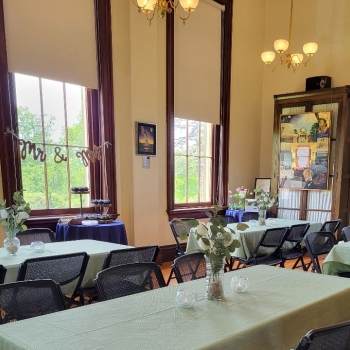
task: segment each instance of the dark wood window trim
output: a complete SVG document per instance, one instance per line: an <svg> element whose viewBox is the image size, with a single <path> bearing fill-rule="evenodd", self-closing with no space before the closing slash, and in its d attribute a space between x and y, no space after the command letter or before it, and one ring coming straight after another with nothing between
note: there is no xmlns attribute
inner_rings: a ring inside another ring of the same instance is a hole
<svg viewBox="0 0 350 350"><path fill-rule="evenodd" d="M91 195L95 198L107 198L107 192L112 205L109 213L117 213L117 206L114 125L113 83L112 60L111 6L109 0L94 0L95 6L95 28L97 48L99 91L88 90L87 95L88 110L91 115L89 127L89 136L90 144L100 145L107 140L113 145L105 149L104 159L90 167L91 183ZM22 188L18 145L10 135L4 135L7 126L18 133L14 85L12 75L8 73L6 42L3 5L3 0L0 0L0 134L4 136L0 137L0 156L4 198L11 204L13 192ZM54 224L60 216L80 213L80 209L50 209L48 210L33 210L31 216L28 220L28 226L35 227L49 223ZM94 208L86 208L83 212L94 212Z"/></svg>
<svg viewBox="0 0 350 350"><path fill-rule="evenodd" d="M220 118L220 124L215 130L215 141L213 165L213 199L212 204L216 204L227 205L229 156L230 108L231 78L231 63L232 29L233 0L214 0L220 4L225 5L225 10L222 15L221 76ZM172 13L167 15L166 30L166 94L167 142L167 213L170 220L176 217L195 217L197 218L206 217L204 210L209 206L205 206L190 208L186 207L180 208L174 204L174 116L174 14Z"/></svg>

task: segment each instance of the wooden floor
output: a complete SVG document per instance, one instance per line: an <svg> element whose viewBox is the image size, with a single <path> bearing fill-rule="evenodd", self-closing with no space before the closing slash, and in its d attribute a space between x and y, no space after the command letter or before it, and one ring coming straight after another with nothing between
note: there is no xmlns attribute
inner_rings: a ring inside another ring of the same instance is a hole
<svg viewBox="0 0 350 350"><path fill-rule="evenodd" d="M166 283L171 272L171 268L172 262L165 262L160 266ZM295 261L286 261L285 264L285 268L287 268L291 269L293 266ZM170 281L170 285L177 284L176 279L174 278ZM304 259L305 263L308 263L310 260L307 255L306 255ZM325 257L325 256L320 256L319 259L321 265L323 261ZM302 270L301 266L300 268L298 268L296 269L302 271ZM309 274L311 271L311 267L308 272Z"/></svg>

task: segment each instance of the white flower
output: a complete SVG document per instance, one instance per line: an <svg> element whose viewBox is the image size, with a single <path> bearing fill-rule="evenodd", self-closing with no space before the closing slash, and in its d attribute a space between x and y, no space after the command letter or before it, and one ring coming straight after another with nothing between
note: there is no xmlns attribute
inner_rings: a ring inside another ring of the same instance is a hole
<svg viewBox="0 0 350 350"><path fill-rule="evenodd" d="M205 238L210 239L206 236L204 236L200 239L198 241L199 245L202 250L206 250L210 249L210 246L206 245L203 241L202 238Z"/></svg>
<svg viewBox="0 0 350 350"><path fill-rule="evenodd" d="M207 234L207 229L205 224L201 222L200 222L196 229L197 230L197 234L201 236L203 236Z"/></svg>
<svg viewBox="0 0 350 350"><path fill-rule="evenodd" d="M5 209L1 209L0 212L0 214L1 218L6 219L8 218L8 214L6 210Z"/></svg>
<svg viewBox="0 0 350 350"><path fill-rule="evenodd" d="M18 215L21 220L29 218L29 215L25 212L19 212L19 214Z"/></svg>

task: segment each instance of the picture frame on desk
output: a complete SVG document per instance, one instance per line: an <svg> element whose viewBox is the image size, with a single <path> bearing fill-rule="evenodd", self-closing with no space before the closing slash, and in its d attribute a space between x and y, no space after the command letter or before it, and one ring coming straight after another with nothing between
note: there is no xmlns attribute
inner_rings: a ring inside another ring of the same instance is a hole
<svg viewBox="0 0 350 350"><path fill-rule="evenodd" d="M266 192L270 192L271 190L271 178L255 178L255 186L254 188L258 190L262 189ZM257 194L255 192L255 198L257 198Z"/></svg>
<svg viewBox="0 0 350 350"><path fill-rule="evenodd" d="M155 124L139 122L136 122L136 155L149 156L157 156L157 125Z"/></svg>

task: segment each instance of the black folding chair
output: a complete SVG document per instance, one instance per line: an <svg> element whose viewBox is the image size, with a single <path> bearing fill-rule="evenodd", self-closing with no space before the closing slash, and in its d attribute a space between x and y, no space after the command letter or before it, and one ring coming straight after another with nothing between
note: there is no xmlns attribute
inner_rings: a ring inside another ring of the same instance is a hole
<svg viewBox="0 0 350 350"><path fill-rule="evenodd" d="M204 256L204 254L200 252L188 254L179 257L174 260L173 268L175 273L176 278L178 283L181 283L201 278L206 277L206 262Z"/></svg>
<svg viewBox="0 0 350 350"><path fill-rule="evenodd" d="M245 267L252 265L257 265L261 264L273 266L279 265L284 268L284 261L282 257L282 246L287 236L289 231L289 227L280 227L276 228L272 228L265 231L257 245L251 255L246 259L234 257L234 261L238 261L238 269L241 264ZM268 253L263 253L259 251L262 247L267 248L271 248L271 250L269 249Z"/></svg>
<svg viewBox="0 0 350 350"><path fill-rule="evenodd" d="M70 297L66 296L65 299L68 307L79 306L84 305L83 295L81 289L81 285L87 266L89 259L89 255L85 252L79 252L77 253L50 256L28 259L21 263L18 272L17 281L44 279L52 279L61 286L66 285L74 281L77 281L74 291ZM80 296L80 303L75 301L76 296Z"/></svg>
<svg viewBox="0 0 350 350"><path fill-rule="evenodd" d="M259 213L257 212L244 212L242 215L241 221L244 222L246 222L250 220L258 220L259 218Z"/></svg>
<svg viewBox="0 0 350 350"><path fill-rule="evenodd" d="M294 246L290 249L288 251L282 252L282 257L284 261L289 260L296 260L292 268L292 269L296 268L298 263L301 262L304 272L307 268L304 262L303 257L306 251L302 249L301 244L308 230L309 230L310 224L306 223L307 224L302 224L292 225L286 238L285 243L287 242L294 243Z"/></svg>
<svg viewBox="0 0 350 350"><path fill-rule="evenodd" d="M53 231L47 228L35 228L31 229L27 229L26 231L16 233L16 237L20 240L20 245L30 245L32 242L37 241L41 241L44 243L49 243L56 242L56 240L55 235Z"/></svg>
<svg viewBox="0 0 350 350"><path fill-rule="evenodd" d="M318 273L322 274L320 263L318 257L321 255L328 254L333 247L333 246L337 244L337 240L332 232L327 232L313 232L306 235L304 239L306 248L309 254L311 260L312 268L312 272L316 271Z"/></svg>
<svg viewBox="0 0 350 350"><path fill-rule="evenodd" d="M186 225L186 221L193 220L195 219L191 218L182 218L184 219L176 220L172 220L170 223L170 227L176 243L175 252L175 259L180 256L184 255L186 253L185 252L182 247L179 240L180 234L180 232L184 231L188 232L187 233L188 236L191 229L190 227ZM172 278L174 278L174 272L173 268L172 268L169 276L167 281L167 285L169 284Z"/></svg>
<svg viewBox="0 0 350 350"><path fill-rule="evenodd" d="M331 232L335 235L336 232L341 222L341 220L339 219L337 220L333 220L324 222L319 232Z"/></svg>
<svg viewBox="0 0 350 350"><path fill-rule="evenodd" d="M140 262L156 262L159 253L159 249L158 245L151 245L153 246L148 246L132 248L122 249L110 251L106 256L102 268L102 270L110 267L115 266L133 263Z"/></svg>
<svg viewBox="0 0 350 350"><path fill-rule="evenodd" d="M225 219L227 224L237 223L235 222L237 222L235 218L235 217L227 215L217 215Z"/></svg>
<svg viewBox="0 0 350 350"><path fill-rule="evenodd" d="M0 266L0 284L3 284L4 282L7 270L5 266L1 265Z"/></svg>
<svg viewBox="0 0 350 350"><path fill-rule="evenodd" d="M0 324L4 324L29 318L64 310L67 308L61 291L59 285L52 280L29 280L0 285Z"/></svg>
<svg viewBox="0 0 350 350"><path fill-rule="evenodd" d="M350 226L346 226L348 227L344 227L341 232L341 235L344 241L345 242L346 242L350 241Z"/></svg>
<svg viewBox="0 0 350 350"><path fill-rule="evenodd" d="M309 331L306 335L302 337L296 349L297 350L350 350L350 321L316 329Z"/></svg>
<svg viewBox="0 0 350 350"><path fill-rule="evenodd" d="M100 271L97 275L94 281L99 297L100 302L129 295L147 291L152 289L159 288L166 286L163 276L159 267L156 263L150 262L152 263L136 263L116 266Z"/></svg>

